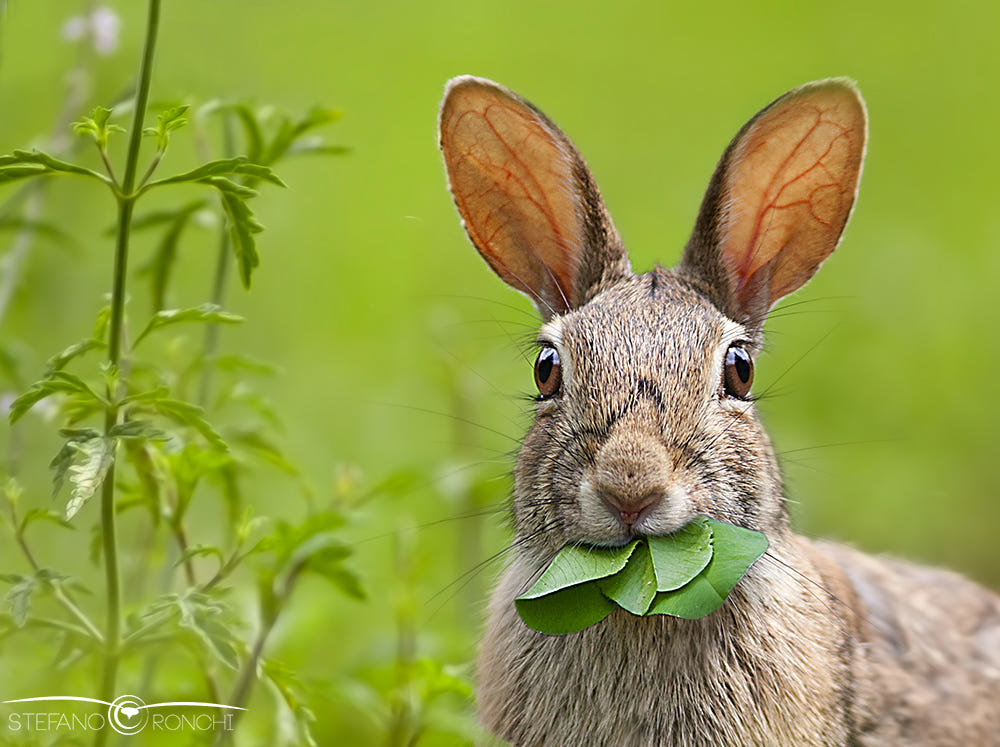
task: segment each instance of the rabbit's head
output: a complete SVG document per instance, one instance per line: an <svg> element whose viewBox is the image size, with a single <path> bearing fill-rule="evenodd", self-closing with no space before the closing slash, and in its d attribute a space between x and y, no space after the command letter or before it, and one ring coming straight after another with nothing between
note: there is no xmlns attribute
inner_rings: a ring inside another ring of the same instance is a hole
<svg viewBox="0 0 1000 747"><path fill-rule="evenodd" d="M855 87L845 80L822 81L794 89L763 109L739 131L719 162L678 269L635 274L592 177L576 148L546 116L514 93L488 80L462 76L449 84L440 114L440 140L453 196L472 243L503 281L529 296L542 315L535 372L538 395L536 419L520 451L515 475L514 526L521 548L546 556L567 542L615 545L639 535L669 534L699 514L771 533L783 531L787 521L778 467L754 408L751 386L765 318L774 303L806 282L838 243L856 196L866 136L865 107Z"/></svg>

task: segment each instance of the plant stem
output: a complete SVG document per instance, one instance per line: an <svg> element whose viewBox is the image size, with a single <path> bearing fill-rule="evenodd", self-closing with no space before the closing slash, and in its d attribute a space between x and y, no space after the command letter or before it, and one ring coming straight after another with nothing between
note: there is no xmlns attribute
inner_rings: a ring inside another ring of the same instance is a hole
<svg viewBox="0 0 1000 747"><path fill-rule="evenodd" d="M207 408L210 396L215 356L217 352L220 331L219 325L209 324L205 331L202 359L203 367L198 402L202 407ZM219 246L211 296L211 302L219 306L223 305L228 274L231 241L228 227L224 222L220 230ZM235 151L233 127L230 116L223 118L223 157L231 157Z"/></svg>
<svg viewBox="0 0 1000 747"><path fill-rule="evenodd" d="M136 90L135 105L119 201L116 246L114 263L109 338L108 362L113 369L120 368L128 253L131 224L136 197L134 190L145 114L149 93L153 60L158 29L161 0L150 0L144 46ZM107 610L104 659L99 698L109 702L114 701L120 652L121 611L119 566L116 530L115 493L115 466L113 462L102 485L101 522L106 584ZM116 392L108 392L109 403L105 418L105 435L117 424L119 412ZM95 745L104 745L109 730L101 729L96 734Z"/></svg>
<svg viewBox="0 0 1000 747"><path fill-rule="evenodd" d="M303 568L300 565L290 570L270 604L261 603L261 626L250 652L239 673L233 691L226 702L230 705L242 708L249 696L258 673L258 667L265 645L292 593ZM225 745L231 743L233 736L233 730L221 730L216 732L215 745ZM233 726L234 728L243 711L235 711L233 715Z"/></svg>
<svg viewBox="0 0 1000 747"><path fill-rule="evenodd" d="M53 593L57 600L74 616L79 620L91 637L101 644L105 641L103 635L86 614L74 601L70 595L56 583L53 587ZM26 541L22 532L18 531L15 535L17 544L31 567L36 573L42 569L36 560ZM15 526L17 525L16 514L12 514Z"/></svg>

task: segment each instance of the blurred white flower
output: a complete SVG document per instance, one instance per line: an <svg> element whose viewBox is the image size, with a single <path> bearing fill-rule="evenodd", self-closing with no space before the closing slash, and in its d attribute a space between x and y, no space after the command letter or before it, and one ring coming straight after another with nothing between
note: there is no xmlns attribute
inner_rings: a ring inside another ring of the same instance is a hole
<svg viewBox="0 0 1000 747"><path fill-rule="evenodd" d="M102 5L97 7L87 15L80 15L69 18L65 23L62 30L62 37L68 41L78 41L89 36L98 55L107 56L114 52L118 47L121 19L114 10L107 6Z"/></svg>
<svg viewBox="0 0 1000 747"><path fill-rule="evenodd" d="M13 403L17 396L10 392L5 392L0 394L0 417L6 419L8 416Z"/></svg>

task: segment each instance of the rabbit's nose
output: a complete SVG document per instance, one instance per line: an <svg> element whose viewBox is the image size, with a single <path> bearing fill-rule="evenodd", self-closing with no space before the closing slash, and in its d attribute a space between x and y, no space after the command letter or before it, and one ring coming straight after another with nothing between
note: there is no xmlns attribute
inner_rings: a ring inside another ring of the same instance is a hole
<svg viewBox="0 0 1000 747"><path fill-rule="evenodd" d="M663 499L664 491L657 490L641 495L622 493L612 490L608 490L606 485L598 493L611 510L617 512L625 524L631 528L642 518L650 513Z"/></svg>
<svg viewBox="0 0 1000 747"><path fill-rule="evenodd" d="M668 455L659 440L635 429L623 429L612 434L596 455L592 486L604 505L630 528L654 510L664 499L673 481L673 473Z"/></svg>

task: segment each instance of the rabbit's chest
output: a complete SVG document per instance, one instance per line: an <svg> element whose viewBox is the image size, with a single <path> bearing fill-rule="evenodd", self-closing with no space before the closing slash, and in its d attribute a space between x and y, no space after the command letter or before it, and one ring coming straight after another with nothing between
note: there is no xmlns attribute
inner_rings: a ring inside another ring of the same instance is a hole
<svg viewBox="0 0 1000 747"><path fill-rule="evenodd" d="M495 607L480 661L479 708L486 724L516 744L630 744L641 745L712 744L834 744L846 742L845 697L835 631L824 630L815 618L788 619L789 625L764 624L741 615L735 604L701 620L687 621L664 617L638 618L622 611L576 635L545 636L526 629L509 606Z"/></svg>

